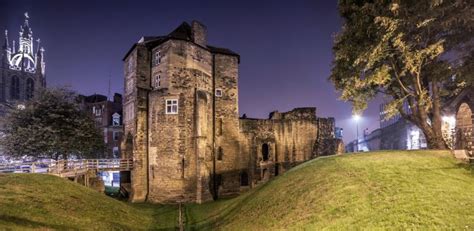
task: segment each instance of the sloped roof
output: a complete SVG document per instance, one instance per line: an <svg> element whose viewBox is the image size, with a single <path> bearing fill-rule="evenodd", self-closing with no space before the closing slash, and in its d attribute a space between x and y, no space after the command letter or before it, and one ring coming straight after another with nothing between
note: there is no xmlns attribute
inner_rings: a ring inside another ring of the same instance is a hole
<svg viewBox="0 0 474 231"><path fill-rule="evenodd" d="M181 40L187 41L192 43L205 49L210 51L211 53L222 54L226 55L237 56L239 63L240 61L240 55L230 49L211 46L202 47L201 45L194 43L193 38L192 32L192 28L187 22L183 22L183 23L170 33L164 36L145 36L141 38L139 42L134 44L129 50L124 57L123 60L124 62L127 57L133 51L137 44L142 43L149 49L152 49L157 46L165 42L170 39Z"/></svg>

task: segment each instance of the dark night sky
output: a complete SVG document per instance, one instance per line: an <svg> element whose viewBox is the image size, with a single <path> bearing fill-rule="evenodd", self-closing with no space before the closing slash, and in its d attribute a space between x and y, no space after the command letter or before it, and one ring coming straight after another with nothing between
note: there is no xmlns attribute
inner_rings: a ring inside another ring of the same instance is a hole
<svg viewBox="0 0 474 231"><path fill-rule="evenodd" d="M112 92L123 92L122 58L130 47L144 35L163 35L169 33L183 21L199 20L208 27L208 44L229 48L241 55L239 87L240 91L239 105L241 114L245 113L250 117L266 118L271 110L286 111L296 107L318 107L318 116L335 117L337 125L344 128L344 138L346 142L355 138L355 123L351 119L351 105L338 100L338 94L327 79L330 74L332 55L332 38L340 29L342 21L337 14L336 1L295 0L290 1L110 1L21 0L0 0L0 29L9 29L10 40L18 40L19 27L23 22L23 12L29 12L34 39L40 37L45 50L47 82L49 86L69 86L83 94L101 93L107 95L110 75ZM372 103L360 124L360 129L368 128L373 129L378 128L378 107L376 103Z"/></svg>

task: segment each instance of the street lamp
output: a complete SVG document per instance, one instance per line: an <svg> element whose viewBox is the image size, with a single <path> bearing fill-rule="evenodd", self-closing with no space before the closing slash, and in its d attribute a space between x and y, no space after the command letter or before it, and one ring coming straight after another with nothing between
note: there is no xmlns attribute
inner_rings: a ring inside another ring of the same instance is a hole
<svg viewBox="0 0 474 231"><path fill-rule="evenodd" d="M360 115L356 114L354 114L353 117L354 121L355 119L356 125L356 152L359 152L359 145L358 147L359 143L359 120L361 119Z"/></svg>

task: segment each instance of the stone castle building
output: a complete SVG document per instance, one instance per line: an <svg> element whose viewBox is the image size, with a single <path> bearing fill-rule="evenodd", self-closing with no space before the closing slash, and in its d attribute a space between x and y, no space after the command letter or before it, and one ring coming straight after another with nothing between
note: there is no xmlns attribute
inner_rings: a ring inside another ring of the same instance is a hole
<svg viewBox="0 0 474 231"><path fill-rule="evenodd" d="M320 118L316 116L316 108L298 108L286 113L272 112L268 119L239 118L238 101L238 88L240 56L231 50L207 45L207 27L194 20L191 25L185 22L168 35L153 37L143 37L129 50L124 59L125 78L124 111L124 139L122 150L122 158L133 158L135 168L128 174L123 171L121 179L122 190L127 190L132 201L147 201L160 203L193 202L199 203L220 197L235 195L284 172L293 166L321 155L334 154L342 145L341 141L334 136L335 123L333 118Z"/></svg>
<svg viewBox="0 0 474 231"><path fill-rule="evenodd" d="M24 23L20 28L19 36L17 44L14 39L10 45L7 29L5 32L5 38L0 59L0 102L2 114L4 113L5 106L13 106L16 104L33 97L34 91L42 87L46 86L45 70L44 53L44 49L40 45L40 41L38 38L35 42L33 38L33 33L29 25L29 18L28 13L25 13ZM36 48L34 45L36 41Z"/></svg>

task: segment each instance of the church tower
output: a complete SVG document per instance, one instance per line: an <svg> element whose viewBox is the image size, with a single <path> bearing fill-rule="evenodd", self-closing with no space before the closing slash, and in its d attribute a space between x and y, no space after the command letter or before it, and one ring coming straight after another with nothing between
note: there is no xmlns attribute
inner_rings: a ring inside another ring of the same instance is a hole
<svg viewBox="0 0 474 231"><path fill-rule="evenodd" d="M7 105L11 106L20 103L33 97L35 90L46 86L45 73L44 50L40 45L40 39L34 40L33 33L29 24L29 17L28 13L24 13L24 23L20 27L18 41L17 43L14 39L10 45L8 30L5 30L5 40L2 49L2 53L0 61L0 102L3 106ZM34 46L36 42L36 47Z"/></svg>

